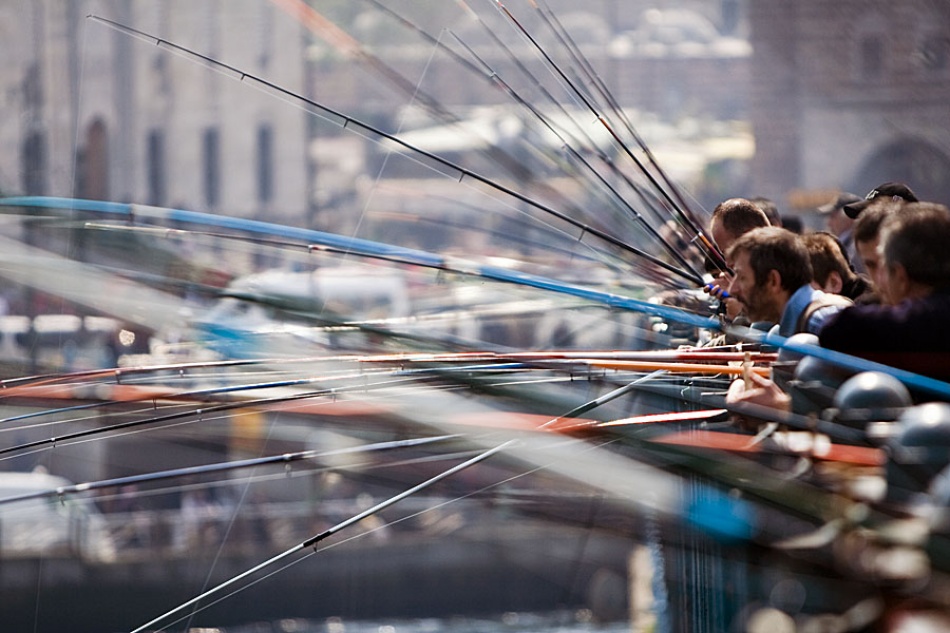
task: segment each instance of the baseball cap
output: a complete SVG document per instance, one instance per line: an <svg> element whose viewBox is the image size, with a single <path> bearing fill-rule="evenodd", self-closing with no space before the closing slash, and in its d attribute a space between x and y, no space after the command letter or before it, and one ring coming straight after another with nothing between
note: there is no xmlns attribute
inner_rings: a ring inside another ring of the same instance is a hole
<svg viewBox="0 0 950 633"><path fill-rule="evenodd" d="M828 214L843 208L846 205L856 203L863 200L861 197L849 192L841 192L835 199L828 203L818 207L817 211L822 214Z"/></svg>
<svg viewBox="0 0 950 633"><path fill-rule="evenodd" d="M864 200L844 205L843 209L848 217L855 218L874 201L878 199L902 199L908 202L919 202L918 198L908 186L902 183L889 182L880 185L868 193Z"/></svg>

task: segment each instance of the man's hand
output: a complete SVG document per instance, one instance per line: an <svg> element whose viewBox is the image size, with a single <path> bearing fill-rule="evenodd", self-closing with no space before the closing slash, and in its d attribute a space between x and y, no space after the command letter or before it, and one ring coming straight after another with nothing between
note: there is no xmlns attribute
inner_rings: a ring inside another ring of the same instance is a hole
<svg viewBox="0 0 950 633"><path fill-rule="evenodd" d="M755 373L749 373L748 378L738 379L731 384L726 396L726 405L741 405L750 404L770 408L782 413L791 411L791 397L782 391L774 382ZM737 424L742 428L754 430L762 421L746 415L738 415Z"/></svg>

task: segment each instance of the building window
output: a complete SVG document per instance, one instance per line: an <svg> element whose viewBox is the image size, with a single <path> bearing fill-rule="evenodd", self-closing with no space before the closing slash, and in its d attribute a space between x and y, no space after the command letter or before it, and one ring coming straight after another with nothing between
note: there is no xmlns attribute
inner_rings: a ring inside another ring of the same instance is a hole
<svg viewBox="0 0 950 633"><path fill-rule="evenodd" d="M868 80L879 79L883 75L884 52L883 42L880 36L868 36L861 41L859 50L860 58L860 73L862 78Z"/></svg>
<svg viewBox="0 0 950 633"><path fill-rule="evenodd" d="M46 144L44 135L39 132L31 132L26 138L22 148L21 160L22 168L22 182L23 192L27 195L46 195Z"/></svg>
<svg viewBox="0 0 950 633"><path fill-rule="evenodd" d="M165 205L166 191L165 152L165 141L163 132L159 130L153 130L148 133L147 144L147 156L146 160L148 180L148 205L161 206Z"/></svg>
<svg viewBox="0 0 950 633"><path fill-rule="evenodd" d="M270 125L263 124L258 127L257 134L257 158L256 162L257 172L257 198L259 203L267 203L272 201L274 192L273 171L273 133Z"/></svg>
<svg viewBox="0 0 950 633"><path fill-rule="evenodd" d="M220 150L219 131L214 126L204 129L202 144L203 179L205 205L209 208L215 208L220 201Z"/></svg>

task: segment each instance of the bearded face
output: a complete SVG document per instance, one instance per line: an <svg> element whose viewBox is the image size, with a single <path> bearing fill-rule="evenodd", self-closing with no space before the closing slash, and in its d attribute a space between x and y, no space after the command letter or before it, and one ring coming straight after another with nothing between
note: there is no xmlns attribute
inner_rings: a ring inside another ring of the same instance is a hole
<svg viewBox="0 0 950 633"><path fill-rule="evenodd" d="M777 301L772 288L767 284L757 284L754 272L750 264L748 252L738 252L731 266L735 274L728 291L736 300L743 304L745 313L751 321L778 322L781 316L781 309Z"/></svg>

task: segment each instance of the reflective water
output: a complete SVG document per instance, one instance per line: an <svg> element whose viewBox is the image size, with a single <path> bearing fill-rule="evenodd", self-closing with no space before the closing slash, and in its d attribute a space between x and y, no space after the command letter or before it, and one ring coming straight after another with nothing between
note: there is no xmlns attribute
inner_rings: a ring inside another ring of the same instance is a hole
<svg viewBox="0 0 950 633"><path fill-rule="evenodd" d="M329 618L323 621L292 619L269 622L250 623L245 625L218 629L189 629L190 633L407 633L573 633L587 632L608 633L629 633L637 630L628 622L601 623L593 621L587 610L569 611L550 612L552 613L506 613L495 619L466 617L393 620L346 620L338 618Z"/></svg>

